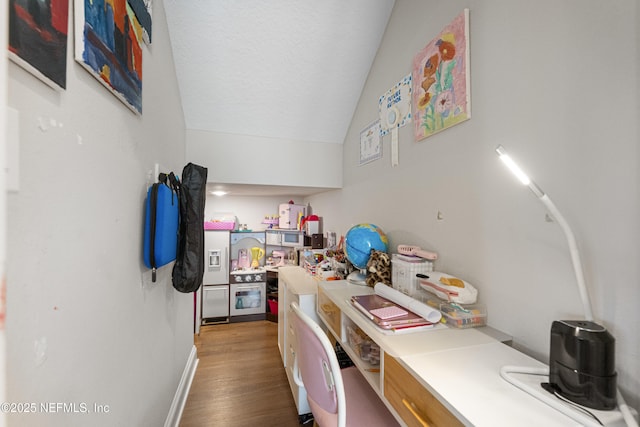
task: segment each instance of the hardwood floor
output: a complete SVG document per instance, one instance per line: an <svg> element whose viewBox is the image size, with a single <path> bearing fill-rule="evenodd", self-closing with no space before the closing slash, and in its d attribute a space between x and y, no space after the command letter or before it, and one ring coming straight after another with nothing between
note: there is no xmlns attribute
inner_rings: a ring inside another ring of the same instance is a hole
<svg viewBox="0 0 640 427"><path fill-rule="evenodd" d="M264 426L299 427L296 406L286 376L277 344L277 323L266 321L247 322L204 326L195 338L199 362L181 419L180 427L200 426L231 427Z"/></svg>

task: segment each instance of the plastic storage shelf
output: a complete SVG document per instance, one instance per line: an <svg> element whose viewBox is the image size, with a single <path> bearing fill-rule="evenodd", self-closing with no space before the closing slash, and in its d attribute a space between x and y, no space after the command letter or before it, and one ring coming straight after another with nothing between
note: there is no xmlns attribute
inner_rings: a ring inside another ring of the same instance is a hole
<svg viewBox="0 0 640 427"><path fill-rule="evenodd" d="M485 306L477 304L464 306L450 303L440 303L440 309L447 325L457 328L465 328L485 326L487 321L487 312Z"/></svg>
<svg viewBox="0 0 640 427"><path fill-rule="evenodd" d="M420 288L416 274L428 274L428 272L433 271L433 264L427 260L423 260L415 262L411 262L402 260L397 257L397 254L392 254L392 287L401 292L413 297Z"/></svg>
<svg viewBox="0 0 640 427"><path fill-rule="evenodd" d="M375 366L380 365L380 347L358 328L354 329L350 326L347 326L347 336L349 345L361 359Z"/></svg>

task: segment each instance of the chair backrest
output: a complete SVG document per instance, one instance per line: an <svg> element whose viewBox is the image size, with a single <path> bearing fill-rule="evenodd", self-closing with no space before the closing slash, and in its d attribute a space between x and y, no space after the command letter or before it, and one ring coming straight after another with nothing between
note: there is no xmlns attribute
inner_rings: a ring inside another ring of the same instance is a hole
<svg viewBox="0 0 640 427"><path fill-rule="evenodd" d="M295 376L299 376L306 390L310 407L316 421L320 426L336 426L341 427L345 426L346 420L344 387L338 361L334 350L326 334L317 323L301 310L297 304L293 301L291 308L294 314L292 318L295 335L298 342L294 365Z"/></svg>

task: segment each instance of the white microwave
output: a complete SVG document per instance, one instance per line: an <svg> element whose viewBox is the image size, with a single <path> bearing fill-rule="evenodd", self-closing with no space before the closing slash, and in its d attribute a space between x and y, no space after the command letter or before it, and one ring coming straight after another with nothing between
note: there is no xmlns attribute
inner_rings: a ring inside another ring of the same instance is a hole
<svg viewBox="0 0 640 427"><path fill-rule="evenodd" d="M267 230L266 235L266 244L271 245L287 247L300 247L304 246L304 233L300 231L269 230Z"/></svg>
<svg viewBox="0 0 640 427"><path fill-rule="evenodd" d="M304 236L303 232L298 231L294 232L288 232L284 231L286 232L282 232L281 239L281 245L289 247L300 247L304 246Z"/></svg>

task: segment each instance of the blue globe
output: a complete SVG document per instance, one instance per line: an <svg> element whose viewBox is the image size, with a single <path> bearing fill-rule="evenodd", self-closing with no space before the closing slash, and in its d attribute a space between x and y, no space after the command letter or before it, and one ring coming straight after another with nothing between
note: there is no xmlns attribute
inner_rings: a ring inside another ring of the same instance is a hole
<svg viewBox="0 0 640 427"><path fill-rule="evenodd" d="M387 252L388 246L388 239L385 233L376 225L368 223L363 223L354 226L346 233L345 240L345 253L349 261L358 269L365 269L370 256L371 249Z"/></svg>

